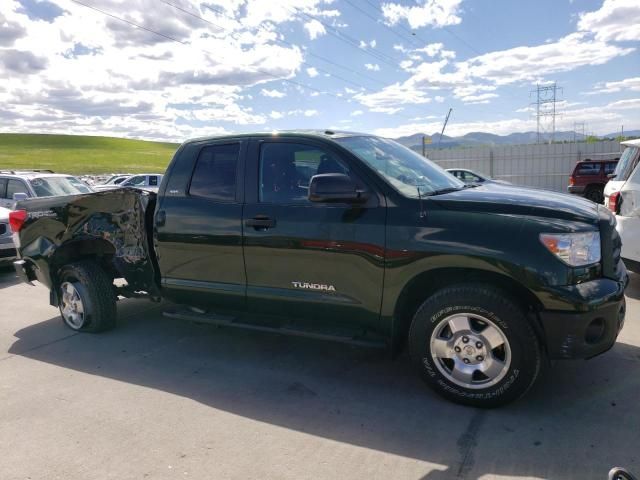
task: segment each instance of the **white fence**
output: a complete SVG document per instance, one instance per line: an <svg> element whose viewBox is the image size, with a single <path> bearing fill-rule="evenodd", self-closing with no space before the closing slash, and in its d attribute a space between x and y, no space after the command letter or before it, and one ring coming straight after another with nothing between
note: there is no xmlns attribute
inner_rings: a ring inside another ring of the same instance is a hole
<svg viewBox="0 0 640 480"><path fill-rule="evenodd" d="M462 148L456 149L427 150L427 157L445 168L466 168L516 184L548 189L562 192L566 192L569 177L577 161L588 159L610 159L619 158L621 151L621 145L614 140L589 144L582 143L551 144Z"/></svg>

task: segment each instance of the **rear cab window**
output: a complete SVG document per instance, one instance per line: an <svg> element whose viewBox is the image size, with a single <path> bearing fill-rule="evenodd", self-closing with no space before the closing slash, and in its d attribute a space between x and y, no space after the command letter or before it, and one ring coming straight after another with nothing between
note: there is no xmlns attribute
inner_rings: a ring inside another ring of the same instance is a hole
<svg viewBox="0 0 640 480"><path fill-rule="evenodd" d="M204 198L220 202L234 202L236 198L237 173L240 148L240 143L233 143L229 144L213 145L204 147L200 152L193 172L188 192L190 196Z"/></svg>
<svg viewBox="0 0 640 480"><path fill-rule="evenodd" d="M38 177L29 181L37 197L72 195L85 193L89 193L92 191L88 187L75 177Z"/></svg>

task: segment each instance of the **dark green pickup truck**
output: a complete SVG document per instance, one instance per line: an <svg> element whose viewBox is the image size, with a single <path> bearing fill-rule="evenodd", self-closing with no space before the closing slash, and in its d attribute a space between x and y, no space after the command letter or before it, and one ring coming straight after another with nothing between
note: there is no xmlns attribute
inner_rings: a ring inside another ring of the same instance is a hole
<svg viewBox="0 0 640 480"><path fill-rule="evenodd" d="M116 298L135 296L170 299L175 305L166 315L216 324L376 346L383 345L398 353L404 347L428 384L445 397L461 403L491 408L521 397L533 384L545 359L590 358L611 348L624 322L627 275L620 257L620 243L613 216L601 206L583 199L546 191L500 185L468 186L422 157L392 141L368 135L326 131L239 135L192 140L179 147L156 194L126 189L77 196L26 200L10 215L20 257L15 268L25 281L39 280L51 289L51 304L59 307L64 321L73 330L96 332L116 326Z"/></svg>

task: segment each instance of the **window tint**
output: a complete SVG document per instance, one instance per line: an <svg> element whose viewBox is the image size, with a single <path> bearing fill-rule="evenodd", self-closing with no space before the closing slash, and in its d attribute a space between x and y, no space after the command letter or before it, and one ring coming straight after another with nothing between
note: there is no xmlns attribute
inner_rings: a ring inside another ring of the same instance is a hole
<svg viewBox="0 0 640 480"><path fill-rule="evenodd" d="M75 177L39 177L31 180L30 183L37 197L72 195L83 193L91 193L92 190L85 184Z"/></svg>
<svg viewBox="0 0 640 480"><path fill-rule="evenodd" d="M578 175L599 175L601 166L601 164L597 163L586 163L580 164L576 173Z"/></svg>
<svg viewBox="0 0 640 480"><path fill-rule="evenodd" d="M308 203L308 189L311 177L317 174L334 173L349 174L348 167L334 155L314 146L301 144L287 143L269 143L262 144L260 155L260 184L259 201L267 203L289 204L294 203Z"/></svg>
<svg viewBox="0 0 640 480"><path fill-rule="evenodd" d="M30 196L29 192L24 182L20 180L10 179L8 181L6 194L6 198L13 199L13 195L16 193L24 193Z"/></svg>
<svg viewBox="0 0 640 480"><path fill-rule="evenodd" d="M617 162L607 162L605 165L604 171L605 175L608 175L614 172L617 164Z"/></svg>
<svg viewBox="0 0 640 480"><path fill-rule="evenodd" d="M158 184L158 177L154 175L149 177L149 185L152 186L157 186Z"/></svg>
<svg viewBox="0 0 640 480"><path fill-rule="evenodd" d="M7 183L7 179L0 179L0 198L6 198L6 191Z"/></svg>
<svg viewBox="0 0 640 480"><path fill-rule="evenodd" d="M216 145L203 148L198 158L191 182L189 194L193 196L198 196L220 201L231 201L235 200L236 187L236 172L240 146L237 142L236 144Z"/></svg>

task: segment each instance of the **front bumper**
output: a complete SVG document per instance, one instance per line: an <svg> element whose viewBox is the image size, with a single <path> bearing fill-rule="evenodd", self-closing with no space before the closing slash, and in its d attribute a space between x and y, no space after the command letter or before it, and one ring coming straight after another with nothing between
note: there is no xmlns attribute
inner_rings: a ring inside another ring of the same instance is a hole
<svg viewBox="0 0 640 480"><path fill-rule="evenodd" d="M543 310L539 315L544 333L549 359L565 359L590 358L605 352L613 346L624 324L626 308L624 292L628 282L626 271L619 281L603 278L573 286L553 287L555 300L563 299L571 306L571 310Z"/></svg>

